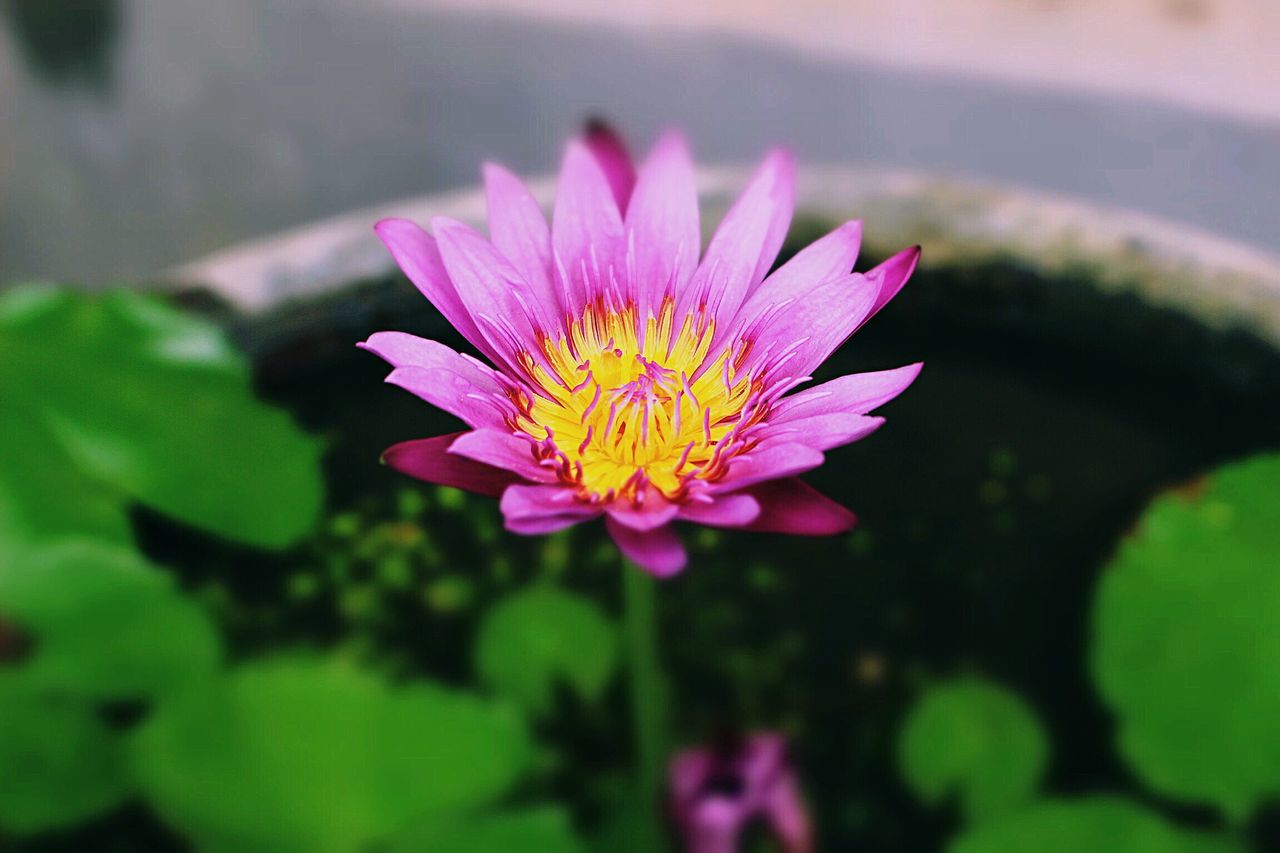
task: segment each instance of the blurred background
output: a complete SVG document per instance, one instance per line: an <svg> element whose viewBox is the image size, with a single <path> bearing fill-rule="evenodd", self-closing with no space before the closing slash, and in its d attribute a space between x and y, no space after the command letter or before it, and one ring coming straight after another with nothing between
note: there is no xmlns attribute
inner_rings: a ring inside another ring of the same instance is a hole
<svg viewBox="0 0 1280 853"><path fill-rule="evenodd" d="M801 162L799 208L784 258L846 218L866 218L863 268L910 243L925 246L913 284L826 368L828 374L927 363L877 436L834 454L812 481L860 515L855 533L825 541L699 532L689 572L658 590L666 748L717 744L730 777L745 732L784 733L823 850L1267 851L1280 842L1280 456L1280 6L1271 0L950 0L600 3L587 0L0 0L0 850L646 851L684 848L664 823L652 780L638 779L619 563L596 529L531 540L505 534L494 502L406 481L376 463L390 443L456 430L451 419L380 383L385 369L351 344L380 329L403 329L466 347L393 267L369 229L380 215L480 217L479 164L492 159L532 177L554 174L564 142L591 116L609 119L640 153L664 127L683 128L701 165L707 226L714 223L765 148L787 143ZM778 850L765 823L741 834L738 850ZM734 797L742 782L718 780L707 795Z"/></svg>

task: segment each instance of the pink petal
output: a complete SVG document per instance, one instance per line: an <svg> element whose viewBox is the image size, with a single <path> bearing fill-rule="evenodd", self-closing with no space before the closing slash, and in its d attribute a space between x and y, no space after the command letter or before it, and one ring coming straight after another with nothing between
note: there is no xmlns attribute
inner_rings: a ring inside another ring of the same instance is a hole
<svg viewBox="0 0 1280 853"><path fill-rule="evenodd" d="M713 485L712 490L718 492L736 491L766 480L793 476L814 469L822 464L824 457L820 451L806 445L797 443L787 443L760 447L731 461L724 478Z"/></svg>
<svg viewBox="0 0 1280 853"><path fill-rule="evenodd" d="M500 506L508 530L525 535L539 535L554 532L596 517L601 513L600 507L579 501L572 489L559 485L512 485L503 493Z"/></svg>
<svg viewBox="0 0 1280 853"><path fill-rule="evenodd" d="M786 397L773 408L769 418L770 422L782 423L830 413L841 412L853 414L865 414L894 399L914 381L922 368L921 362L895 369L846 375Z"/></svg>
<svg viewBox="0 0 1280 853"><path fill-rule="evenodd" d="M584 139L584 143L596 160L605 177L620 213L625 213L628 209L629 203L636 180L635 171L631 156L621 138L611 126L604 122L597 120L588 123Z"/></svg>
<svg viewBox="0 0 1280 853"><path fill-rule="evenodd" d="M394 369L385 381L410 392L434 406L459 418L473 428L502 426L512 410L505 397L490 393L486 394L464 376L450 369L406 367Z"/></svg>
<svg viewBox="0 0 1280 853"><path fill-rule="evenodd" d="M662 498L660 494L650 494L641 508L627 502L614 502L606 509L610 518L620 524L637 531L650 531L668 524L676 517L679 507Z"/></svg>
<svg viewBox="0 0 1280 853"><path fill-rule="evenodd" d="M751 360L767 359L769 355L795 348L790 358L777 368L789 376L807 376L850 336L873 310L879 287L859 274L851 274L807 288L805 292L794 294L766 311L762 325L754 333L757 342L747 367L752 367Z"/></svg>
<svg viewBox="0 0 1280 853"><path fill-rule="evenodd" d="M485 428L463 433L449 448L449 452L495 467L510 471L527 480L540 483L558 482L557 474L535 461L530 443L524 439L505 431Z"/></svg>
<svg viewBox="0 0 1280 853"><path fill-rule="evenodd" d="M459 353L439 342L400 332L377 332L364 342L357 344L359 348L372 352L397 368L410 367L447 369L463 376L484 393L503 393L503 388L497 374L492 368L469 356Z"/></svg>
<svg viewBox="0 0 1280 853"><path fill-rule="evenodd" d="M617 277L624 273L620 262L623 234L622 219L606 178L596 159L581 142L569 143L560 175L552 221L552 240L558 277L565 294L562 302L571 313L577 313Z"/></svg>
<svg viewBox="0 0 1280 853"><path fill-rule="evenodd" d="M660 578L670 577L681 571L687 563L687 554L671 524L649 531L637 531L620 523L610 516L606 516L606 527L622 554L645 570Z"/></svg>
<svg viewBox="0 0 1280 853"><path fill-rule="evenodd" d="M877 285L879 290L876 300L871 310L863 322L873 316L899 292L913 273L918 263L922 248L917 245L900 252L866 273L867 279Z"/></svg>
<svg viewBox="0 0 1280 853"><path fill-rule="evenodd" d="M852 512L826 497L798 478L777 479L756 486L749 491L760 502L761 510L759 518L748 526L749 531L775 532L799 535L831 535L845 532L854 526L856 519Z"/></svg>
<svg viewBox="0 0 1280 853"><path fill-rule="evenodd" d="M376 224L374 230L392 255L398 265L410 280L464 338L493 361L499 363L496 352L481 333L459 295L445 268L435 239L412 221L401 219L384 219Z"/></svg>
<svg viewBox="0 0 1280 853"><path fill-rule="evenodd" d="M884 418L838 412L834 412L777 423L771 422L759 433L762 443L775 440L802 444L820 451L828 450L860 440L876 430L884 423Z"/></svg>
<svg viewBox="0 0 1280 853"><path fill-rule="evenodd" d="M679 519L709 526L734 528L747 526L760 515L760 507L756 499L746 493L717 496L711 503L689 502L680 507Z"/></svg>
<svg viewBox="0 0 1280 853"><path fill-rule="evenodd" d="M698 263L701 238L697 192L693 165L684 139L677 132L669 132L660 139L641 169L626 217L627 245L635 260L632 290L644 318L651 307L656 313L662 294L682 292Z"/></svg>
<svg viewBox="0 0 1280 853"><path fill-rule="evenodd" d="M520 478L509 471L476 462L447 451L462 433L454 433L435 437L398 443L387 449L382 456L383 462L397 471L431 483L459 488L496 498L510 485L521 482Z"/></svg>
<svg viewBox="0 0 1280 853"><path fill-rule="evenodd" d="M523 180L497 164L485 164L483 171L486 194L486 206L491 242L509 260L529 285L539 302L549 306L559 306L558 296L553 286L551 267L551 245L550 230L540 207Z"/></svg>
<svg viewBox="0 0 1280 853"><path fill-rule="evenodd" d="M560 327L556 308L544 303L505 257L476 231L463 223L446 217L436 217L431 221L442 259L462 301L482 334L513 368L518 364L513 353L534 348L537 339L534 327L545 330Z"/></svg>
<svg viewBox="0 0 1280 853"><path fill-rule="evenodd" d="M761 282L775 259L783 241L793 213L795 192L795 170L793 160L787 152L777 149L769 154L720 224L710 242L701 263L692 278L680 307L683 314L705 303L716 319L718 329L734 318L747 295Z"/></svg>

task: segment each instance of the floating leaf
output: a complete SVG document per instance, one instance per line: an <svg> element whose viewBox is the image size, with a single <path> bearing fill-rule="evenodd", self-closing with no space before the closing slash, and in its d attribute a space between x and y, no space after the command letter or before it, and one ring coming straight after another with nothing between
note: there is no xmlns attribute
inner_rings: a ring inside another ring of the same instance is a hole
<svg viewBox="0 0 1280 853"><path fill-rule="evenodd" d="M1134 535L1124 542L1100 583L1095 604L1092 668L1097 687L1119 720L1119 750L1152 788L1175 797L1213 802L1241 820L1264 798L1280 795L1280 561L1280 456L1272 455L1222 468L1191 490L1167 494L1152 502Z"/></svg>
<svg viewBox="0 0 1280 853"><path fill-rule="evenodd" d="M71 535L81 535L123 545L133 541L124 494L84 475L45 426L17 409L0 404L0 558L17 550Z"/></svg>
<svg viewBox="0 0 1280 853"><path fill-rule="evenodd" d="M964 833L948 846L949 853L1009 853L1013 851L1051 851L1055 853L1098 853L1102 851L1122 851L1126 853L1243 853L1243 847L1230 839L1182 830L1168 824L1157 816L1123 799L1108 797L1092 797L1087 799L1039 802L1014 813L983 822Z"/></svg>
<svg viewBox="0 0 1280 853"><path fill-rule="evenodd" d="M573 831L567 815L561 810L549 807L517 812L501 813L454 821L437 818L398 835L386 848L389 853L514 853L518 851L536 851L540 853L580 853L583 847Z"/></svg>
<svg viewBox="0 0 1280 853"><path fill-rule="evenodd" d="M595 604L579 596L550 586L537 586L509 596L488 610L477 638L475 656L476 669L482 681L499 694L535 715L543 715L552 709L554 684L561 679L583 699L596 700L607 685L616 663L616 637L613 627Z"/></svg>
<svg viewBox="0 0 1280 853"><path fill-rule="evenodd" d="M70 701L52 699L8 686L0 686L0 833L31 834L84 820L113 808L130 792L118 738L84 705Z"/></svg>
<svg viewBox="0 0 1280 853"><path fill-rule="evenodd" d="M507 790L529 764L530 746L519 720L476 698L424 682L393 688L366 674L318 662L278 661L249 665L163 703L139 733L135 743L136 772L147 798L162 816L209 848L230 850L333 851L359 850L426 815L482 807Z"/></svg>
<svg viewBox="0 0 1280 853"><path fill-rule="evenodd" d="M299 431L287 415L254 399L248 366L216 327L172 309L159 298L120 290L89 297L40 288L23 288L0 297L0 390L6 403L50 429L83 472L167 514L225 536L268 548L288 545L310 529L323 501L318 442Z"/></svg>
<svg viewBox="0 0 1280 853"><path fill-rule="evenodd" d="M963 679L931 688L908 715L899 743L900 766L907 783L926 802L935 803L955 794L966 816L972 819L988 817L1021 805L1035 793L1047 765L1048 743L1034 715L1017 696L996 685L976 679Z"/></svg>
<svg viewBox="0 0 1280 853"><path fill-rule="evenodd" d="M168 575L148 564L132 550L93 541L71 541L23 553L0 568L0 618L16 626L32 643L32 652L16 665L0 667L0 686L19 684L26 687L97 699L124 699L150 697L186 679L212 669L220 657L219 642L211 622L197 604L181 596Z"/></svg>

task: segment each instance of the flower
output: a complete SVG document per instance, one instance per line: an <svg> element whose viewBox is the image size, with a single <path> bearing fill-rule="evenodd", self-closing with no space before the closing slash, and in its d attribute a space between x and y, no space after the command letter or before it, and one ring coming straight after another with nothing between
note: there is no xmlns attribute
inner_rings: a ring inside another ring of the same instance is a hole
<svg viewBox="0 0 1280 853"><path fill-rule="evenodd" d="M384 219L374 228L406 275L491 365L435 342L396 332L377 332L362 344L394 366L387 380L463 420L470 430L394 445L383 456L388 465L420 479L499 497L507 529L520 534L544 534L601 516L622 553L657 576L676 574L687 559L672 522L811 535L842 533L854 524L854 515L796 478L823 463L823 452L869 435L884 419L867 414L908 387L921 365L842 377L790 395L836 348L898 292L916 266L919 248L908 249L865 274L850 273L860 244L861 222L846 222L767 276L783 241L794 206L794 165L785 151L771 151L718 227L701 257L699 216L692 162L683 139L673 131L663 136L637 172L614 134L597 126L567 146L550 227L525 183L499 165L484 166L489 238L459 221L436 216L429 232L405 219Z"/></svg>
<svg viewBox="0 0 1280 853"><path fill-rule="evenodd" d="M714 748L698 748L679 753L670 761L668 789L672 817L689 853L734 853L740 849L741 834L754 822L763 822L785 853L810 853L813 849L813 833L808 813L800 794L798 781L789 761L785 740L779 735L762 731L739 742L724 744Z"/></svg>

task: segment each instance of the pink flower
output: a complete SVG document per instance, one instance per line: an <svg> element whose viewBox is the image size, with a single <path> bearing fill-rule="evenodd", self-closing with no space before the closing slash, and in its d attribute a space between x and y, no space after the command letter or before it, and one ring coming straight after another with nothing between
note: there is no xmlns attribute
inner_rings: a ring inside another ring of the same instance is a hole
<svg viewBox="0 0 1280 853"><path fill-rule="evenodd" d="M484 167L490 238L454 219L436 217L429 233L406 219L383 220L375 229L404 272L445 317L493 366L429 340L383 331L361 344L394 365L388 380L466 422L468 431L396 444L383 457L390 466L424 480L499 497L507 529L521 534L544 534L601 516L622 553L659 577L677 573L687 562L674 522L809 535L842 533L854 524L854 515L796 478L822 464L824 451L858 440L883 423L868 413L906 389L921 365L842 377L789 395L845 340L898 292L916 266L919 248L908 249L865 274L850 273L860 244L861 223L848 221L767 276L785 236L794 205L794 165L780 149L768 155L702 252L693 165L680 135L663 135L637 173L618 140L597 127L567 148L550 227L524 182L500 166Z"/></svg>
<svg viewBox="0 0 1280 853"><path fill-rule="evenodd" d="M780 735L758 732L742 742L715 748L693 749L677 754L670 763L668 788L672 817L689 853L735 853L740 849L741 837L750 824L763 822L785 853L811 853L814 846L811 823L799 789L798 781L789 761L785 741Z"/></svg>

